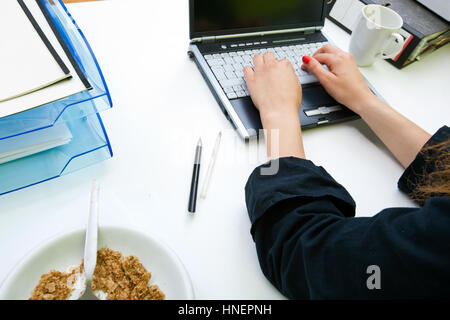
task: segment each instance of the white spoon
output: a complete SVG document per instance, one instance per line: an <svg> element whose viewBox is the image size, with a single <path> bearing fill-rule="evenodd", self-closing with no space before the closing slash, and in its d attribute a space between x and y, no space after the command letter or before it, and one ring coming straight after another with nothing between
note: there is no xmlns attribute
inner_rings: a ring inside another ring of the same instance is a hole
<svg viewBox="0 0 450 320"><path fill-rule="evenodd" d="M92 183L89 217L86 232L84 255L84 270L79 275L74 282L72 295L68 300L77 300L81 298L86 291L86 288L90 286L95 269L97 256L98 228L98 222L99 208L98 204L99 200L99 184L95 179ZM99 299L104 298L94 293Z"/></svg>

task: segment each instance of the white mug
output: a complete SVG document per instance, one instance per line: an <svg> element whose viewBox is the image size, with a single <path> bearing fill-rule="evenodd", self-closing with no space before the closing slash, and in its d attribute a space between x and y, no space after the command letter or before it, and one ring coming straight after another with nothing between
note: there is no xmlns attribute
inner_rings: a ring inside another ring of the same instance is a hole
<svg viewBox="0 0 450 320"><path fill-rule="evenodd" d="M372 65L377 59L390 59L396 57L402 50L404 43L404 39L400 34L396 33L403 25L403 20L399 14L384 6L371 4L363 7L358 21L351 37L349 51L354 57L358 65L362 67Z"/></svg>

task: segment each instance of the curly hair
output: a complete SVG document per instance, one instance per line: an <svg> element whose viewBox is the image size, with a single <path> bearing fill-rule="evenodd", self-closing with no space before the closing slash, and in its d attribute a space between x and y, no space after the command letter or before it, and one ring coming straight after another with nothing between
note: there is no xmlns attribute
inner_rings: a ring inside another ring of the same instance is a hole
<svg viewBox="0 0 450 320"><path fill-rule="evenodd" d="M450 141L448 138L446 141L433 145L425 147L421 152L427 164L427 167L422 174L418 183L410 195L415 201L421 205L423 205L427 199L437 196L441 196L450 197ZM431 166L434 169L429 171L428 170Z"/></svg>

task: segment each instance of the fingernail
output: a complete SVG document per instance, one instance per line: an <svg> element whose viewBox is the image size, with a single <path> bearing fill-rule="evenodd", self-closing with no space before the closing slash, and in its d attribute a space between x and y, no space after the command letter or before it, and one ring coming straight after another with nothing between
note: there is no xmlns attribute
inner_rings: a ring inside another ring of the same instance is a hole
<svg viewBox="0 0 450 320"><path fill-rule="evenodd" d="M308 56L304 56L303 55L302 60L305 64L309 64L309 63L311 60L312 59Z"/></svg>

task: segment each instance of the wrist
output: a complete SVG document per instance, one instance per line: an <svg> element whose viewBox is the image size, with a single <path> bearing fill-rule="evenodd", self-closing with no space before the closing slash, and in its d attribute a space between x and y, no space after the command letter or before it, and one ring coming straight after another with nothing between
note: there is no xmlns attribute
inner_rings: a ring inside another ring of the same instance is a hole
<svg viewBox="0 0 450 320"><path fill-rule="evenodd" d="M261 121L263 125L264 129L281 129L287 126L287 125L292 126L290 125L296 124L300 125L300 123L298 111L291 111L282 113L278 111L276 112L267 112L261 115Z"/></svg>
<svg viewBox="0 0 450 320"><path fill-rule="evenodd" d="M292 157L305 158L305 155L303 147L301 127L298 113L293 114L281 114L273 115L264 119L263 122L267 146L267 156L272 159L284 157Z"/></svg>
<svg viewBox="0 0 450 320"><path fill-rule="evenodd" d="M370 99L366 100L366 103L362 106L360 108L359 112L357 112L363 120L365 120L376 111L378 111L385 105L381 99L374 95Z"/></svg>
<svg viewBox="0 0 450 320"><path fill-rule="evenodd" d="M366 112L370 111L372 108L377 106L381 101L375 94L371 93L370 94L364 97L354 104L349 105L349 108L363 118Z"/></svg>

